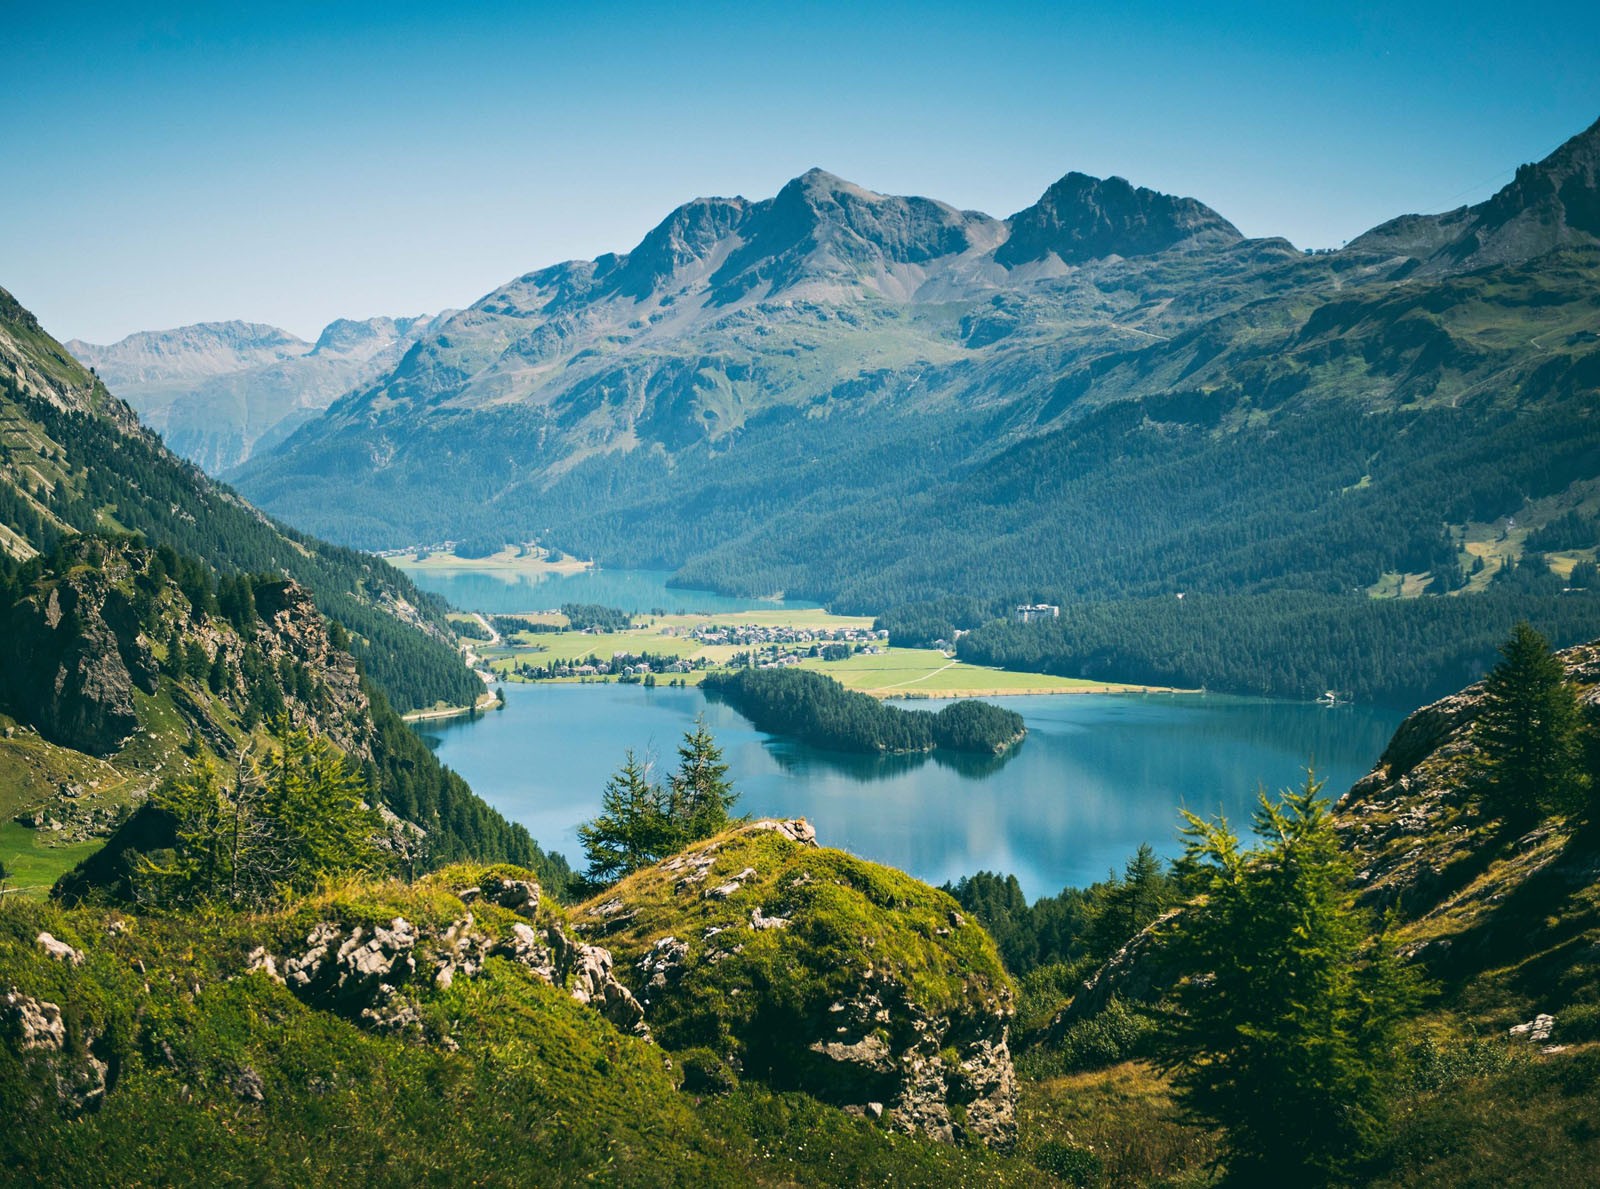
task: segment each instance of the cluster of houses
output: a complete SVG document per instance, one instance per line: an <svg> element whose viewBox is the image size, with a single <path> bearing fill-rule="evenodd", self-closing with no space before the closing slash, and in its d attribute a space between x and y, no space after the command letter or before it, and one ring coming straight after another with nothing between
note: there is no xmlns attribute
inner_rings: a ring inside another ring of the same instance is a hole
<svg viewBox="0 0 1600 1189"><path fill-rule="evenodd" d="M626 652L616 652L609 661L594 655L578 662L555 662L541 667L525 663L515 666L515 672L520 676L537 679L611 676L623 678L642 678L651 674L679 675L710 667L710 663L703 659L693 660L652 656L639 656Z"/></svg>
<svg viewBox="0 0 1600 1189"><path fill-rule="evenodd" d="M771 645L809 645L823 643L870 644L888 638L888 631L854 627L832 628L810 628L748 624L719 625L707 622L688 629L687 634L704 645L730 645L748 646ZM666 628L662 634L675 634L676 629Z"/></svg>

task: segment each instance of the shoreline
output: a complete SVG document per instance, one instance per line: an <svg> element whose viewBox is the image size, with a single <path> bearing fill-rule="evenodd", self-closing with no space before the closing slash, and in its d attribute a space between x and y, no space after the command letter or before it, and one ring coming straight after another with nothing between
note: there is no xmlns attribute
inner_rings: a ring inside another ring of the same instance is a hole
<svg viewBox="0 0 1600 1189"><path fill-rule="evenodd" d="M889 689L860 689L856 691L883 700L925 700L975 697L992 698L1016 696L1134 694L1179 694L1184 695L1205 694L1206 690L1105 683L1066 688L1054 687L992 689L978 689L944 692L905 692Z"/></svg>
<svg viewBox="0 0 1600 1189"><path fill-rule="evenodd" d="M471 706L457 706L407 712L401 715L402 721L409 723L444 719L469 715L475 710L480 712L499 706L501 702L499 696L493 692L486 692Z"/></svg>
<svg viewBox="0 0 1600 1189"><path fill-rule="evenodd" d="M890 687L869 688L845 687L849 692L862 693L881 701L898 700L912 701L942 699L1088 695L1123 695L1146 694L1175 695L1202 695L1210 691L1197 688L1147 686L1116 683L1100 683L1066 687L979 688L932 692L903 690ZM639 681L621 681L616 676L566 677L515 680L502 675L497 675L501 683L534 686L621 684L642 685ZM673 688L668 681L658 680L656 688ZM696 681L677 688L697 688L700 683Z"/></svg>

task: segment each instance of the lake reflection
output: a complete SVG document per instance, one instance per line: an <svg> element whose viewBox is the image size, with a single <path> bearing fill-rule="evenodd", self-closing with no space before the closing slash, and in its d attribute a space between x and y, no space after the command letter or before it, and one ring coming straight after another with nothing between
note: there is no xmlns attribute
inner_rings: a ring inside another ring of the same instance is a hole
<svg viewBox="0 0 1600 1189"><path fill-rule="evenodd" d="M441 757L502 813L524 824L541 843L581 862L575 827L598 811L601 789L628 747L652 752L670 769L681 734L702 711L723 748L745 812L760 816L807 816L825 843L898 867L934 884L982 869L1016 874L1030 898L1100 879L1146 840L1164 855L1176 854L1177 807L1225 814L1246 827L1258 784L1273 790L1299 782L1312 759L1331 793L1340 793L1371 768L1402 715L1373 707L1322 707L1215 696L1047 696L995 699L1023 714L1030 735L1013 753L1000 759L960 756L861 756L828 752L757 731L735 711L689 688L594 685L507 685L507 706L480 719L426 727ZM937 710L943 701L916 701L907 708Z"/></svg>

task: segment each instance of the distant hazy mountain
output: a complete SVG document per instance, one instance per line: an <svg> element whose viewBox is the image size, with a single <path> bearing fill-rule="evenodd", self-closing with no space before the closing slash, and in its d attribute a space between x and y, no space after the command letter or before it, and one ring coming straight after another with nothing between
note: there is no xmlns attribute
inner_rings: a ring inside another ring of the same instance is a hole
<svg viewBox="0 0 1600 1189"><path fill-rule="evenodd" d="M197 324L172 330L139 332L106 347L74 340L64 345L81 361L94 368L106 386L133 406L148 425L160 431L171 449L217 474L282 439L345 392L390 369L433 319L380 317L360 321L341 319L329 324L313 344L277 327L237 321Z"/></svg>
<svg viewBox="0 0 1600 1189"><path fill-rule="evenodd" d="M870 611L941 593L1089 598L1284 589L1344 598L1399 573L1443 591L1487 581L1474 542L1508 515L1527 528L1597 511L1586 485L1600 481L1600 439L1589 414L1600 379L1597 129L1590 129L1478 207L1386 223L1338 253L1305 254L1281 239L1249 240L1203 203L1071 173L1037 203L1004 221L927 199L880 195L813 169L765 201L708 197L677 208L631 252L529 272L427 330L398 364L238 472L240 488L265 507L328 536L367 547L460 536L537 537L610 563L670 566L687 582L756 594L784 590Z"/></svg>

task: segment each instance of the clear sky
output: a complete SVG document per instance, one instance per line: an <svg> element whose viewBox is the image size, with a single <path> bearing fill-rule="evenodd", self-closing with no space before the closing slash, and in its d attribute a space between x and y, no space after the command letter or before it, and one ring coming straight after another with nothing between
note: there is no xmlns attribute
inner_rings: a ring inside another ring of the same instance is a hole
<svg viewBox="0 0 1600 1189"><path fill-rule="evenodd" d="M229 317L273 323L309 337L333 317L421 313L469 303L508 278L559 260L628 249L675 205L699 194L768 195L813 164L882 192L924 194L1001 216L1016 212L1071 168L1202 198L1251 235L1283 234L1302 247L1335 246L1389 216L1475 202L1600 116L1600 3L1092 3L717 3L542 5L536 3L84 5L0 0L0 280L58 336L106 342L133 331Z"/></svg>

